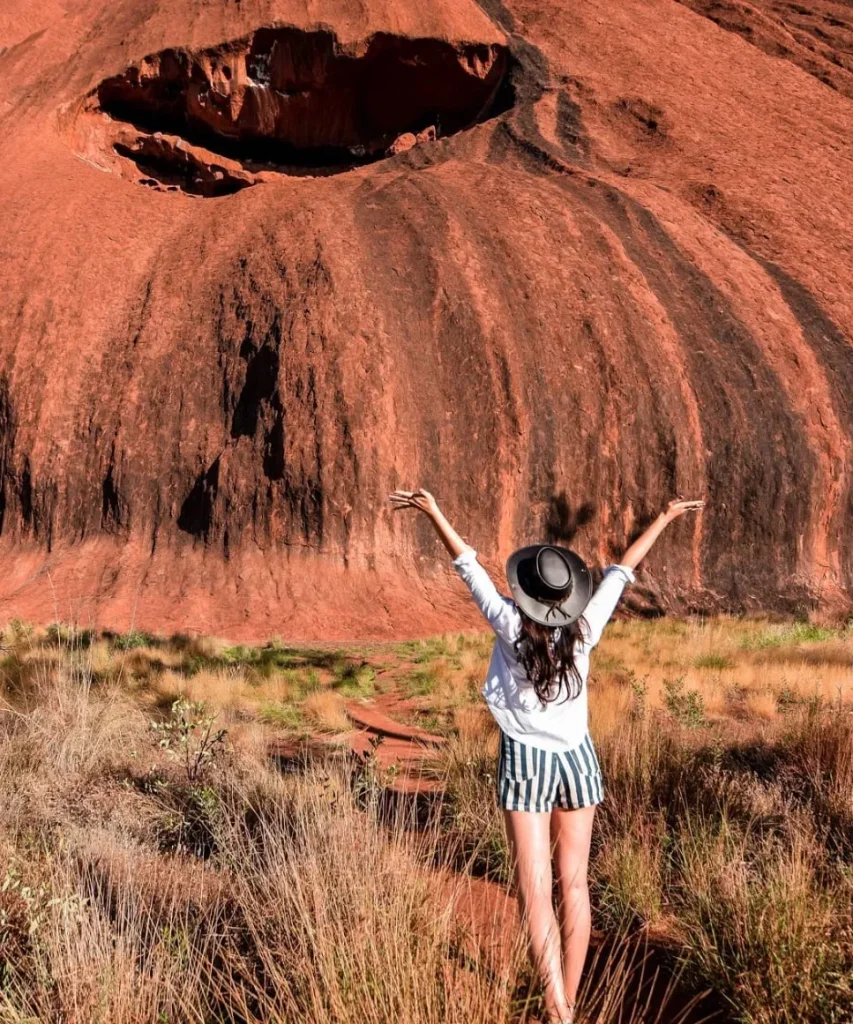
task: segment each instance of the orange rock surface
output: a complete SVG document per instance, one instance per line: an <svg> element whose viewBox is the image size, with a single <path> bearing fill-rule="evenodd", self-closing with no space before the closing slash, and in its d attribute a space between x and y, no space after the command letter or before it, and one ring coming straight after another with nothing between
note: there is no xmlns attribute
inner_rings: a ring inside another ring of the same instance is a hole
<svg viewBox="0 0 853 1024"><path fill-rule="evenodd" d="M708 497L705 516L673 527L649 558L634 599L648 609L849 611L853 566L853 205L851 10L845 3L710 3L703 0L364 0L5 0L0 30L0 616L165 630L199 630L247 639L411 636L478 623L426 522L387 511L384 495L397 486L427 485L496 572L512 547L539 537L568 541L595 565L608 561L672 494ZM384 155L407 132L423 139L403 153Z"/></svg>

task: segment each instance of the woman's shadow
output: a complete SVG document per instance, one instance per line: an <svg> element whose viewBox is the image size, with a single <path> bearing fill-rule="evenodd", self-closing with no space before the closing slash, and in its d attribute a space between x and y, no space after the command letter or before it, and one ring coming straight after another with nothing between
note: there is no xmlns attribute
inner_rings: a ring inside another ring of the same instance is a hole
<svg viewBox="0 0 853 1024"><path fill-rule="evenodd" d="M579 530L594 519L597 511L596 506L590 502L579 504L574 510L568 499L567 494L563 491L551 496L545 524L545 536L548 543L569 545Z"/></svg>

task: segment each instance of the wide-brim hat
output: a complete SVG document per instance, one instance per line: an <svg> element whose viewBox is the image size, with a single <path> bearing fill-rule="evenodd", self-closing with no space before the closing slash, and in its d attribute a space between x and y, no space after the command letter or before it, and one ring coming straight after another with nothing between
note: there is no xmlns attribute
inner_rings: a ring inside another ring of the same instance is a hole
<svg viewBox="0 0 853 1024"><path fill-rule="evenodd" d="M535 544L516 550L507 560L506 575L515 603L531 620L544 625L555 627L569 625L581 616L592 595L593 584L590 572L583 560L572 550L555 545Z"/></svg>

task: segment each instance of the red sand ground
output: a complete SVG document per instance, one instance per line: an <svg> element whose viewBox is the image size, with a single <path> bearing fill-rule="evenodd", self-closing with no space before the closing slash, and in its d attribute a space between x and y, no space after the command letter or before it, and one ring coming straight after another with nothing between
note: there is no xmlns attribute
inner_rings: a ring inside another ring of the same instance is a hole
<svg viewBox="0 0 853 1024"><path fill-rule="evenodd" d="M426 524L383 507L390 488L424 483L495 568L514 545L538 536L570 540L593 562L607 561L672 493L708 496L708 515L673 529L648 561L638 593L646 608L849 610L853 568L853 311L850 6L837 0L807 5L663 0L367 0L6 0L0 18L0 616L226 634L239 639L419 636L476 620ZM381 160L400 134L433 127L440 137Z"/></svg>
<svg viewBox="0 0 853 1024"><path fill-rule="evenodd" d="M317 736L307 740L274 739L270 747L271 756L282 761L296 759L305 754L322 756L330 750L344 748L361 757L373 757L380 771L393 770L387 780L389 788L399 793L414 795L440 793L442 788L434 770L430 771L436 750L445 744L445 739L402 720L413 711L413 703L392 691L369 700L349 700L345 709L355 728L349 733L335 736L332 745Z"/></svg>

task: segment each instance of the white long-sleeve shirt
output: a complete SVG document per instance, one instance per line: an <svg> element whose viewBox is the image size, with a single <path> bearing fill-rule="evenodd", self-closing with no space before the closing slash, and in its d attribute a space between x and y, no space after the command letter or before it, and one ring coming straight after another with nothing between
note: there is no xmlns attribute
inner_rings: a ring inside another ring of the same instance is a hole
<svg viewBox="0 0 853 1024"><path fill-rule="evenodd" d="M628 566L609 566L583 613L588 627L583 639L575 643L575 665L581 681L580 693L575 699L566 699L565 690L553 701L541 703L523 665L519 662L514 645L521 632L521 618L514 601L500 594L485 569L478 563L476 550L467 549L452 562L495 634L496 638L482 694L502 731L512 738L540 749L559 752L574 748L582 742L588 730L587 681L590 655L614 611L626 584L634 582L634 573Z"/></svg>

